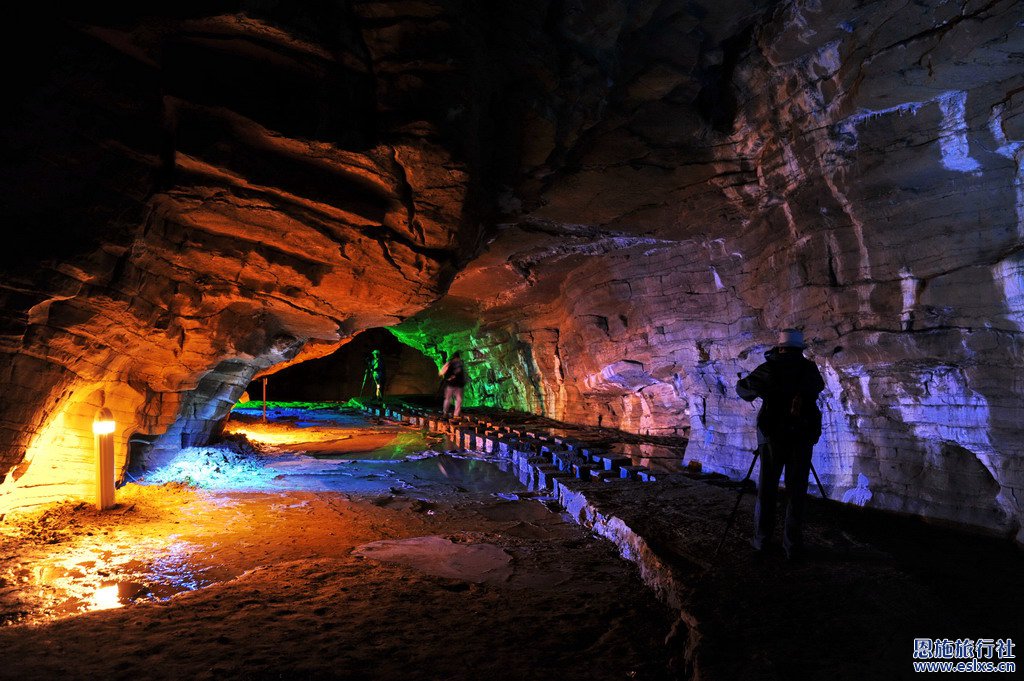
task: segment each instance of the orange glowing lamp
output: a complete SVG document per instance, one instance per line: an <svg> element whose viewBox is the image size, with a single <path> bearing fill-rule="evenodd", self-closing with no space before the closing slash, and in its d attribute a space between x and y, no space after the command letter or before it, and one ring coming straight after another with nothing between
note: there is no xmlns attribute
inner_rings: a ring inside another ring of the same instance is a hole
<svg viewBox="0 0 1024 681"><path fill-rule="evenodd" d="M109 410L107 409L102 409L96 420L93 423L93 431L95 435L107 435L112 434L115 430L116 424Z"/></svg>
<svg viewBox="0 0 1024 681"><path fill-rule="evenodd" d="M96 467L96 505L98 510L105 510L114 507L114 447L113 436L116 426L111 410L102 407L97 414L93 423L93 431L95 435Z"/></svg>

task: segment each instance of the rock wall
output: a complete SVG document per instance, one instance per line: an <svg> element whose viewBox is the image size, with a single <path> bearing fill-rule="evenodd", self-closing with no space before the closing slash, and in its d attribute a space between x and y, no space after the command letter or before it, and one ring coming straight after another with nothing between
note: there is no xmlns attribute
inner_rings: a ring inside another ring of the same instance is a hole
<svg viewBox="0 0 1024 681"><path fill-rule="evenodd" d="M1021 52L1024 36L1020 7L1014 3L966 3L954 6L872 7L873 12L833 13L809 4L788 6L772 15L755 37L756 50L737 68L736 81L744 90L761 86L769 74L768 97L739 106L733 137L741 166L756 158L756 182L735 188L732 198L761 215L762 235L782 233L788 246L784 257L739 246L751 275L740 296L753 305L779 294L787 302L761 318L768 328L798 321L811 333L828 379L828 432L819 450L819 467L836 481L838 495L864 475L874 495L870 504L1005 531L1020 530L1022 471L1020 392L1015 370L1021 359L1019 283L1022 223L1020 186L1022 87Z"/></svg>
<svg viewBox="0 0 1024 681"><path fill-rule="evenodd" d="M89 483L68 472L90 456L94 410L106 405L118 414L117 453L123 462L128 439L136 436L172 447L209 438L247 383L260 371L328 353L360 330L395 323L439 296L478 237L474 173L480 162L469 144L484 116L474 109L453 120L447 112L467 99L477 68L457 54L471 38L440 3L400 8L386 2L298 8L226 3L221 12L159 2L132 15L83 6L62 17L38 9L16 24L27 50L11 89L14 96L3 125L5 215L11 242L3 255L0 378L5 398L0 406L0 508L78 494Z"/></svg>
<svg viewBox="0 0 1024 681"><path fill-rule="evenodd" d="M745 472L754 444L753 409L734 395L736 377L758 365L780 327L802 327L829 386L821 399L826 428L813 460L832 497L1007 533L1019 532L1022 518L1021 354L1024 119L1024 17L1014 2L899 4L878 2L840 10L809 1L739 12L732 24L668 11L664 2L640 29L621 25L611 44L602 114L567 151L551 150L571 162L518 184L506 227L456 280L443 304L403 325L436 340L448 333L496 371L521 377L504 390L473 396L577 421L654 433L689 432L689 457L736 476ZM672 59L650 59L664 45L671 45ZM472 294L486 286L493 292L486 300Z"/></svg>

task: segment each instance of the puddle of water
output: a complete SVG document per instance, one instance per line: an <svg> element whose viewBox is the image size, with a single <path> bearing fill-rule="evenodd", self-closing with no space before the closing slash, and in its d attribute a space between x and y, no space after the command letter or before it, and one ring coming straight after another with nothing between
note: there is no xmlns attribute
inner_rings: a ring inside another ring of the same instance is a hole
<svg viewBox="0 0 1024 681"><path fill-rule="evenodd" d="M523 486L503 468L489 461L439 454L422 458L387 461L354 461L350 463L337 463L329 468L291 465L274 481L276 486L287 489L306 489L343 492L351 494L379 494L398 490L412 492L426 496L439 496L458 493L479 493L488 495L511 494L524 491Z"/></svg>
<svg viewBox="0 0 1024 681"><path fill-rule="evenodd" d="M353 555L380 561L407 565L427 574L480 583L486 582L500 584L508 581L512 574L512 556L496 545L484 543L480 544L455 543L441 536L426 536L397 540L381 540L355 547Z"/></svg>
<svg viewBox="0 0 1024 681"><path fill-rule="evenodd" d="M164 601L178 593L195 590L236 577L240 572L224 567L204 564L197 556L197 546L179 540L160 549L149 546L117 546L111 549L92 546L67 547L30 569L22 568L14 575L24 596L18 604L3 603L4 610L17 610L17 616L4 616L4 624L41 622L88 612L118 608L140 601ZM140 553L149 555L145 560L134 557Z"/></svg>
<svg viewBox="0 0 1024 681"><path fill-rule="evenodd" d="M316 447L304 447L296 444L295 449L301 449L310 455L320 459L353 459L362 461L373 460L390 460L403 459L415 453L430 449L431 443L422 432L406 432L388 433L358 434L343 442L324 443Z"/></svg>
<svg viewBox="0 0 1024 681"><path fill-rule="evenodd" d="M685 446L669 446L646 443L616 443L611 448L611 452L629 457L634 465L644 466L656 472L678 472L684 469Z"/></svg>

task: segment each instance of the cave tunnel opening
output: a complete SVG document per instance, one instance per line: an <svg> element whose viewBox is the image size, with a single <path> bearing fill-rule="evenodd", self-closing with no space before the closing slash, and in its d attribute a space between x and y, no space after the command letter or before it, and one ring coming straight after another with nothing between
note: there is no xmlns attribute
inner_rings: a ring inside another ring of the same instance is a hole
<svg viewBox="0 0 1024 681"><path fill-rule="evenodd" d="M267 399L276 402L309 402L332 401L345 402L353 398L371 398L376 395L370 363L372 351L379 351L383 382L382 389L386 397L424 398L436 394L438 385L437 368L432 360L416 349L400 341L385 328L374 328L358 334L332 354L288 367L267 377ZM262 400L262 378L250 383L246 393L250 400Z"/></svg>

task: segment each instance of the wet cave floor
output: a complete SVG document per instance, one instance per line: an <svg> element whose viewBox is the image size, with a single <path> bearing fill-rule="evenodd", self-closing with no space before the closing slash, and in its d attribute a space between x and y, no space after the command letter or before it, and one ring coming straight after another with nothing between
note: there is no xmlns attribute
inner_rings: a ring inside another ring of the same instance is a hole
<svg viewBox="0 0 1024 681"><path fill-rule="evenodd" d="M100 514L84 503L58 505L3 520L0 529L0 679L588 679L843 680L920 678L911 666L917 639L1022 640L1019 614L1024 608L1024 555L1016 544L890 514L811 500L807 519L807 560L790 564L778 552L756 555L749 546L753 497L723 477L691 471L673 443L626 443L623 452L658 473L656 482L557 480L559 501L574 512L572 519L543 492L526 491L506 460L454 449L444 436L374 419L336 405L273 409L266 425L255 410L235 410L223 444L186 449L118 491L118 508ZM671 611L654 598L655 590L679 607ZM606 430L584 434L607 440Z"/></svg>
<svg viewBox="0 0 1024 681"><path fill-rule="evenodd" d="M613 544L595 537L523 487L496 462L443 453L447 446L435 436L333 410L276 413L267 425L245 415L231 420L229 430L258 444L258 453L236 443L184 450L173 462L118 490L118 508L101 515L86 504L65 504L4 521L0 543L0 644L5 653L0 678L247 679L671 679L666 639L675 618L640 581L634 565L620 558Z"/></svg>

